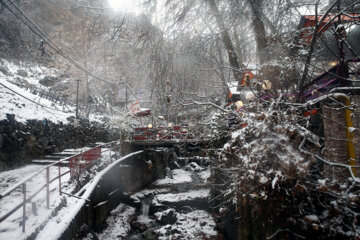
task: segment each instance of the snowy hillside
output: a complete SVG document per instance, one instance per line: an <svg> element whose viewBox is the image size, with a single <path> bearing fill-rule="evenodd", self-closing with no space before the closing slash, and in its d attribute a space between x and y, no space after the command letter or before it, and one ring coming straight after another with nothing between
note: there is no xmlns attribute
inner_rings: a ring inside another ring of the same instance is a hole
<svg viewBox="0 0 360 240"><path fill-rule="evenodd" d="M55 73L53 69L36 67L26 70L6 61L2 60L0 72L0 119L6 119L6 114L15 114L15 121L24 122L29 119L41 120L45 118L54 122L67 122L66 118L74 115L75 109L71 107L64 108L64 107L40 96L31 93L30 89L43 89L44 92L48 89L40 84L39 81L47 76L51 76Z"/></svg>

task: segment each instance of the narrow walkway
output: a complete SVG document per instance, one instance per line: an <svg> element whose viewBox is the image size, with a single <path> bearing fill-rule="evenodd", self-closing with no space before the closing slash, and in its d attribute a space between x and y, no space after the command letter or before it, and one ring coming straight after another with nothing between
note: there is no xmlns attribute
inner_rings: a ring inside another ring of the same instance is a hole
<svg viewBox="0 0 360 240"><path fill-rule="evenodd" d="M60 195L59 188L59 181L55 181L50 184L49 210L46 206L46 190L44 189L36 196L32 200L26 204L26 215L25 232L22 232L23 218L23 208L19 209L6 219L0 223L0 239L25 239L31 236L36 236L38 232L43 226L48 221L57 213L60 208L70 205L79 199L68 196L64 194ZM65 158L85 151L90 147L76 149L68 149L53 156L49 155L43 162L36 160L31 164L12 170L0 172L0 194L12 187L36 173L47 167L41 164L48 165ZM8 195L0 199L0 217L2 217L17 206L23 202L23 190L21 185ZM33 194L46 183L46 171L44 171L34 177L26 183L26 195L29 196ZM71 193L75 190L76 186L75 182L70 182L70 173L61 177L62 192L67 193ZM49 167L50 180L59 175L59 169L57 166ZM103 154L102 159L98 162L109 162L110 154ZM70 170L68 166L64 165L60 167L60 172L64 173Z"/></svg>

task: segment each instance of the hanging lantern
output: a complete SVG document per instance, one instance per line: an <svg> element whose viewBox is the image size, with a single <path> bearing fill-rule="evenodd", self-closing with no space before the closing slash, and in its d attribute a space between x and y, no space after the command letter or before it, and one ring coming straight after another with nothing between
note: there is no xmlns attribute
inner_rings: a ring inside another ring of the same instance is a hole
<svg viewBox="0 0 360 240"><path fill-rule="evenodd" d="M262 83L262 89L265 90L270 90L272 87L272 83L268 80L264 80Z"/></svg>
<svg viewBox="0 0 360 240"><path fill-rule="evenodd" d="M243 107L244 105L245 104L241 101L237 101L235 104L237 109L239 109Z"/></svg>

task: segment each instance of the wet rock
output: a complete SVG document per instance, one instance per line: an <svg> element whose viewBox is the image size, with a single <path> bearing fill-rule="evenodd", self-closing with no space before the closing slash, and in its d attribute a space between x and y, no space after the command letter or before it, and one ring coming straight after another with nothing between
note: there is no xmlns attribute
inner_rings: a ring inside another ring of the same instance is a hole
<svg viewBox="0 0 360 240"><path fill-rule="evenodd" d="M66 119L71 123L73 123L75 119L75 116L71 116Z"/></svg>
<svg viewBox="0 0 360 240"><path fill-rule="evenodd" d="M70 78L70 74L68 73L62 73L60 76L60 78L65 79L66 78Z"/></svg>
<svg viewBox="0 0 360 240"><path fill-rule="evenodd" d="M191 207L189 206L184 206L182 208L181 206L180 212L182 213L186 213L184 214L191 212L195 210Z"/></svg>
<svg viewBox="0 0 360 240"><path fill-rule="evenodd" d="M45 147L47 147L49 142L49 138L45 136L43 137L42 137L38 139L37 143L43 147L47 148Z"/></svg>
<svg viewBox="0 0 360 240"><path fill-rule="evenodd" d="M150 230L146 230L142 235L143 238L149 240L153 240L157 239L156 233L155 235L152 230L148 229Z"/></svg>
<svg viewBox="0 0 360 240"><path fill-rule="evenodd" d="M17 76L15 80L16 82L17 83L24 86L29 87L30 87L30 83L26 80L22 78L18 77Z"/></svg>
<svg viewBox="0 0 360 240"><path fill-rule="evenodd" d="M9 73L8 69L6 67L2 66L0 66L0 72L4 74L5 76L9 76L12 74L10 73Z"/></svg>
<svg viewBox="0 0 360 240"><path fill-rule="evenodd" d="M147 225L144 223L139 222L135 221L134 221L130 223L132 224L131 225L132 229L136 230L138 232L142 232L146 230L147 229Z"/></svg>
<svg viewBox="0 0 360 240"><path fill-rule="evenodd" d="M58 84L54 85L52 88L51 86L51 91L59 92L68 90L69 88L69 84Z"/></svg>
<svg viewBox="0 0 360 240"><path fill-rule="evenodd" d="M51 87L55 85L58 80L58 78L51 76L47 76L45 77L39 81L40 84L47 87Z"/></svg>
<svg viewBox="0 0 360 240"><path fill-rule="evenodd" d="M163 212L155 214L155 215L160 223L164 225L173 224L177 221L177 215L175 209L171 208Z"/></svg>
<svg viewBox="0 0 360 240"><path fill-rule="evenodd" d="M17 75L24 77L27 77L28 76L28 72L26 70L20 69L18 70L17 71Z"/></svg>
<svg viewBox="0 0 360 240"><path fill-rule="evenodd" d="M180 234L181 232L179 229L175 228L173 229L171 229L170 233L173 234Z"/></svg>
<svg viewBox="0 0 360 240"><path fill-rule="evenodd" d="M1 148L4 144L4 137L1 133L0 135L0 146Z"/></svg>
<svg viewBox="0 0 360 240"><path fill-rule="evenodd" d="M14 124L15 122L15 114L8 114L7 112L6 116L8 120L10 123L10 124Z"/></svg>
<svg viewBox="0 0 360 240"><path fill-rule="evenodd" d="M197 163L193 162L192 162L186 166L185 169L185 170L190 171L199 172L203 170L204 170L204 168L199 166Z"/></svg>

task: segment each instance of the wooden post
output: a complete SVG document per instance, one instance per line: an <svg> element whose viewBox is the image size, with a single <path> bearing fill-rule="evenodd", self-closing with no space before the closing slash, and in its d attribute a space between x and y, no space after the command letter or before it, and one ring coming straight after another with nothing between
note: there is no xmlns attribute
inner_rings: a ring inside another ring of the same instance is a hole
<svg viewBox="0 0 360 240"><path fill-rule="evenodd" d="M77 119L79 118L78 113L79 98L79 82L82 80L78 79L76 80L77 82L77 88L76 95L77 93L76 98L76 119Z"/></svg>
<svg viewBox="0 0 360 240"><path fill-rule="evenodd" d="M49 167L47 167L46 170L46 202L48 210L50 208L49 205L49 193L50 195L49 186Z"/></svg>
<svg viewBox="0 0 360 240"><path fill-rule="evenodd" d="M60 162L58 166L59 180L59 194L62 195L61 184L61 175Z"/></svg>
<svg viewBox="0 0 360 240"><path fill-rule="evenodd" d="M23 193L23 222L22 231L25 232L25 228L26 214L26 183L23 183L22 187Z"/></svg>

